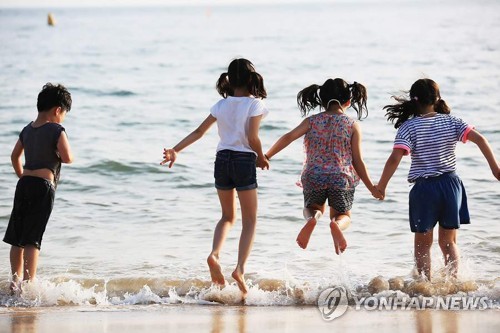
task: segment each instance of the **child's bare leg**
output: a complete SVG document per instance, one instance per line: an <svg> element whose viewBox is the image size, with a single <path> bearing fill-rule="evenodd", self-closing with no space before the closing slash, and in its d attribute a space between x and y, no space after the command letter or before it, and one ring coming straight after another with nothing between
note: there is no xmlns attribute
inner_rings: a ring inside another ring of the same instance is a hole
<svg viewBox="0 0 500 333"><path fill-rule="evenodd" d="M254 239L257 219L257 192L256 188L251 190L239 191L238 195L240 203L242 218L242 230L239 243L238 258L238 262L236 267L232 274L232 276L237 283L239 288L245 297L248 291L244 278L244 271L245 265L252 248Z"/></svg>
<svg viewBox="0 0 500 333"><path fill-rule="evenodd" d="M440 226L439 228L438 241L445 260L445 265L450 267L451 271L451 275L456 278L458 272L459 260L459 250L456 241L457 229L445 229Z"/></svg>
<svg viewBox="0 0 500 333"><path fill-rule="evenodd" d="M335 210L334 208L330 207L330 220L335 220L341 231L343 231L347 229L351 224L351 212L349 211L341 213Z"/></svg>
<svg viewBox="0 0 500 333"><path fill-rule="evenodd" d="M414 244L415 262L417 269L419 275L423 273L429 281L431 278L431 259L430 252L433 241L433 230L429 231L424 233L420 233L416 232L414 238Z"/></svg>
<svg viewBox="0 0 500 333"><path fill-rule="evenodd" d="M32 281L35 279L37 271L38 259L40 251L39 249L32 245L26 245L24 249L24 280L27 280Z"/></svg>
<svg viewBox="0 0 500 333"><path fill-rule="evenodd" d="M212 282L220 285L224 285L225 281L219 261L219 254L225 241L228 232L234 224L236 215L235 196L235 190L218 190L218 194L222 211L222 216L215 228L213 242L212 250L207 259L207 263L209 267Z"/></svg>
<svg viewBox="0 0 500 333"><path fill-rule="evenodd" d="M330 220L331 218L330 227L331 233L333 240L336 254L340 254L340 253L344 252L347 247L347 243L344 236L342 231L346 229L350 226L351 222L350 211L345 212L341 213L338 212L334 209L330 207Z"/></svg>
<svg viewBox="0 0 500 333"><path fill-rule="evenodd" d="M14 292L18 290L20 281L22 281L23 277L24 265L24 249L20 247L15 246L11 246L10 255L11 271L12 277L12 281L10 287L11 292Z"/></svg>
<svg viewBox="0 0 500 333"><path fill-rule="evenodd" d="M313 205L310 207L303 209L303 213L305 220L306 218L306 223L299 233L296 240L297 244L303 249L306 249L312 233L319 219L322 215L324 211L324 206Z"/></svg>

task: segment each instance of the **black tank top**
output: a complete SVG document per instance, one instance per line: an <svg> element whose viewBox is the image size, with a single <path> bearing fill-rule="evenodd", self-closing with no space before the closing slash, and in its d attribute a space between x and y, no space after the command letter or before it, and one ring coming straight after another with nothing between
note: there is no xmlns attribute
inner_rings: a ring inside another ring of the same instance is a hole
<svg viewBox="0 0 500 333"><path fill-rule="evenodd" d="M19 136L19 138L24 148L25 160L24 169L34 170L46 168L53 172L56 184L59 179L59 175L61 166L61 160L57 148L57 144L62 131L65 131L64 127L57 123L48 123L36 128L32 127L32 122L24 127Z"/></svg>

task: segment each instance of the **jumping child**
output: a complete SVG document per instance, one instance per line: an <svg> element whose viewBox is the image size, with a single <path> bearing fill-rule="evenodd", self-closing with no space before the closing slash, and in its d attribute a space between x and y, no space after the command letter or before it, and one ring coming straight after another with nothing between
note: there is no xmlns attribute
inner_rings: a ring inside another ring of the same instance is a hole
<svg viewBox="0 0 500 333"><path fill-rule="evenodd" d="M419 274L431 280L431 262L430 251L433 241L433 229L439 221L438 243L444 256L445 263L449 268L452 276L456 276L459 263L459 253L456 239L459 226L470 222L464 185L456 172L456 163L455 148L458 141L466 142L471 141L477 145L486 159L495 177L500 180L500 169L489 143L479 132L459 118L450 115L450 108L441 97L437 83L430 79L421 79L412 84L408 97L393 97L398 103L384 107L388 120L393 122L397 132L392 152L387 161L377 187L384 196L389 181L405 155L411 154L411 164L407 180L413 184L409 197L409 216L410 228L414 235L414 252L416 267Z"/></svg>
<svg viewBox="0 0 500 333"><path fill-rule="evenodd" d="M239 243L238 262L232 275L245 298L247 288L244 278L244 268L253 244L257 218L257 190L256 167L269 169L269 165L263 154L259 134L260 120L267 115L268 111L262 100L267 97L262 76L256 72L252 63L245 59L235 59L229 64L228 71L220 75L216 85L217 92L224 98L212 107L208 116L196 129L172 148L164 149L162 165L170 161L169 168L173 165L177 158L177 154L185 148L201 138L216 121L220 139L217 149L214 171L215 183L222 211L222 216L215 229L212 250L207 259L213 284L225 285L225 280L219 262L219 255L227 235L236 220L236 191L238 195L242 216L242 230Z"/></svg>
<svg viewBox="0 0 500 333"><path fill-rule="evenodd" d="M363 114L368 112L366 105L367 95L366 89L363 85L356 82L349 84L341 78L326 80L322 86L314 84L303 89L297 94L297 103L302 115L307 116L309 112L317 107L324 110L317 114L307 117L295 128L278 139L265 155L269 160L292 142L304 135L305 162L301 176L301 184L303 188L304 202L304 208L303 212L306 223L299 233L296 241L300 247L305 249L318 220L324 213L326 198L330 207L330 229L336 253L340 254L348 247L342 231L346 229L351 223L351 210L353 202L355 189L361 179L374 197L381 198L380 193L376 189L371 181L361 153L361 128L357 122L344 113L351 105L356 111L358 120L362 119Z"/></svg>

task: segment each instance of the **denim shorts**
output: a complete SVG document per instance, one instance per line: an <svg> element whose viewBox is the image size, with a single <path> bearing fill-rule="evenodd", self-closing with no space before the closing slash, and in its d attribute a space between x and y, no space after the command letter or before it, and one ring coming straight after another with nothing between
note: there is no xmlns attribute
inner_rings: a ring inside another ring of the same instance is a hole
<svg viewBox="0 0 500 333"><path fill-rule="evenodd" d="M22 247L28 245L32 245L40 249L44 232L53 208L55 193L55 187L51 182L43 178L28 176L24 176L18 180L16 188L12 212L3 241L13 246Z"/></svg>
<svg viewBox="0 0 500 333"><path fill-rule="evenodd" d="M229 150L222 150L217 152L214 168L215 188L222 190L229 190L235 188L237 191L250 190L258 188L256 177L256 154L249 152L241 152Z"/></svg>
<svg viewBox="0 0 500 333"><path fill-rule="evenodd" d="M465 189L461 180L455 172L449 172L436 177L418 178L410 192L409 197L409 210L410 228L412 232L424 233L434 228L437 223L445 229L459 229L461 224L469 224L470 220Z"/></svg>

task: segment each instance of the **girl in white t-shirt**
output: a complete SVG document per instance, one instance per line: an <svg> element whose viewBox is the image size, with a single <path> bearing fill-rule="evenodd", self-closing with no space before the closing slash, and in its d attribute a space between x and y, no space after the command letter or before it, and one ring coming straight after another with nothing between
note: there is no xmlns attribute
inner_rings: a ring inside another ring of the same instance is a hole
<svg viewBox="0 0 500 333"><path fill-rule="evenodd" d="M169 169L173 165L179 152L202 137L211 126L216 122L220 139L217 149L214 171L215 183L221 206L222 216L215 229L212 250L207 260L210 271L212 282L219 285L225 285L225 279L219 261L219 254L229 231L235 222L236 218L236 192L237 190L242 214L242 230L239 243L238 262L232 275L245 298L247 291L247 287L244 278L244 267L253 245L257 216L257 191L256 168L268 169L269 165L262 151L261 142L259 138L259 130L261 119L267 115L268 111L262 100L267 97L262 76L256 72L252 63L245 59L235 59L229 64L228 71L220 75L215 88L223 98L212 107L209 114L199 127L170 149L164 149L162 165L169 162Z"/></svg>

